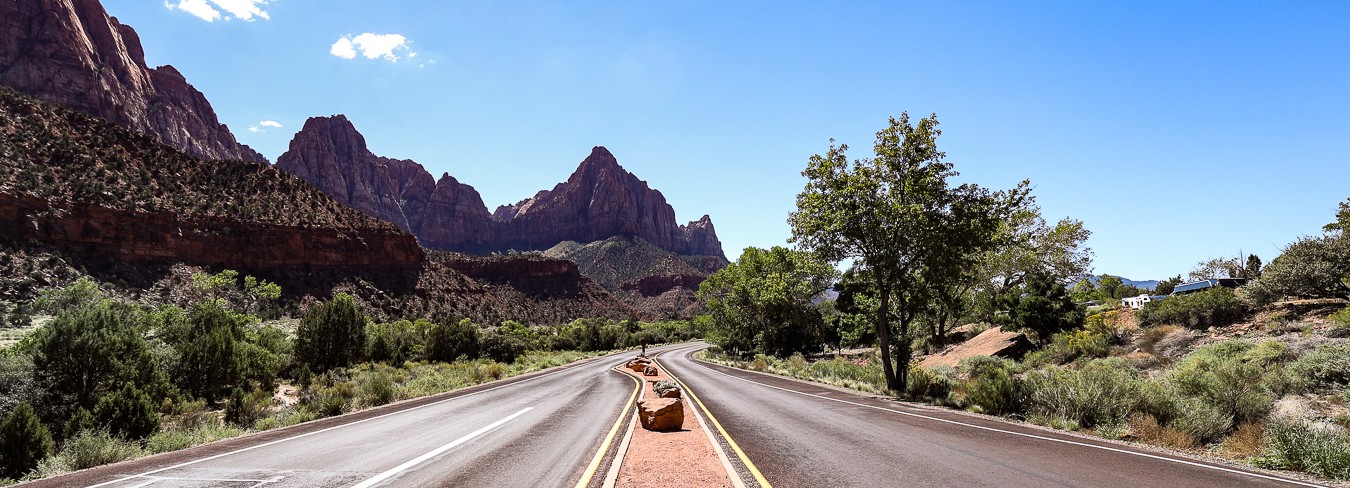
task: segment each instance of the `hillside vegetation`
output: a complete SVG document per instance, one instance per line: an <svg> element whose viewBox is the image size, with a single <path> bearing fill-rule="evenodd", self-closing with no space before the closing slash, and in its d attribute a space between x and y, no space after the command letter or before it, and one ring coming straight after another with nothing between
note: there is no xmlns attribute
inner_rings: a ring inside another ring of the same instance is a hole
<svg viewBox="0 0 1350 488"><path fill-rule="evenodd" d="M85 204L138 212L166 212L184 216L217 217L243 222L288 226L342 229L397 229L396 227L337 202L300 179L266 165L240 161L201 161L146 136L119 127L105 120L34 99L0 85L0 193L28 195L59 203Z"/></svg>

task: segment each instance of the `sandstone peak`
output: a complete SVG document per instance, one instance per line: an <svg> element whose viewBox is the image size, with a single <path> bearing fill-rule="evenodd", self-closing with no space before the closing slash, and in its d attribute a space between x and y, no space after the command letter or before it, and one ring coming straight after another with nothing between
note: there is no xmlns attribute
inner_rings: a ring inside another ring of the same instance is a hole
<svg viewBox="0 0 1350 488"><path fill-rule="evenodd" d="M372 155L358 130L342 115L310 118L291 142L290 150L278 159L278 166L303 178L342 202L413 231L425 247L475 253L548 249L564 241L587 243L614 237L639 238L669 252L685 255L707 255L726 261L709 216L685 225L677 225L673 209L658 190L622 168L614 155L603 146L595 146L565 181L511 205L502 205L490 214L479 193L472 186L462 183L447 172L437 181L418 163Z"/></svg>
<svg viewBox="0 0 1350 488"><path fill-rule="evenodd" d="M27 0L0 2L0 83L41 99L109 120L126 128L150 135L175 148L206 159L231 159L266 162L261 155L237 141L227 127L220 123L209 102L171 65L151 69L146 65L140 40L134 29L109 16L97 0Z"/></svg>

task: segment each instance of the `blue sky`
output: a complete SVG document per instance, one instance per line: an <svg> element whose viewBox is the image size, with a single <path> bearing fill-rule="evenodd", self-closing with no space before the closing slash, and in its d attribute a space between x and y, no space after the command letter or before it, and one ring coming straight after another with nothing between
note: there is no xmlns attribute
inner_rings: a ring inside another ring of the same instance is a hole
<svg viewBox="0 0 1350 488"><path fill-rule="evenodd" d="M937 113L945 134L939 143L966 181L1004 189L1028 177L1048 219L1072 215L1091 229L1096 271L1142 280L1184 274L1199 260L1248 252L1269 260L1299 235L1318 233L1350 190L1350 2L1337 2L537 2L222 0L104 0L109 13L138 29L150 65L173 64L211 100L220 118L242 140L275 161L308 116L346 113L378 155L417 160L438 177L444 171L477 188L490 207L515 202L562 181L594 145L606 145L626 168L662 191L683 222L710 213L731 259L744 247L782 244L791 232L785 221L804 182L799 173L810 155L826 151L830 137L851 145L853 157L865 157L888 115Z"/></svg>

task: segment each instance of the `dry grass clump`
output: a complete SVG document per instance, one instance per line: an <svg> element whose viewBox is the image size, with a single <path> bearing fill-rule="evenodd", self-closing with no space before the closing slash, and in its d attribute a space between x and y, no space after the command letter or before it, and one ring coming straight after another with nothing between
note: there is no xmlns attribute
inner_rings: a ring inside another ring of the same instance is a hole
<svg viewBox="0 0 1350 488"><path fill-rule="evenodd" d="M1190 449L1195 447L1196 441L1191 435L1178 429L1161 425L1152 415L1139 413L1131 416L1128 423L1131 431L1138 440L1145 443L1177 449Z"/></svg>
<svg viewBox="0 0 1350 488"><path fill-rule="evenodd" d="M1234 459L1248 459L1262 454L1266 450L1265 429L1262 424L1251 422L1244 422L1239 425L1236 431L1223 441L1218 447L1217 452L1222 455Z"/></svg>

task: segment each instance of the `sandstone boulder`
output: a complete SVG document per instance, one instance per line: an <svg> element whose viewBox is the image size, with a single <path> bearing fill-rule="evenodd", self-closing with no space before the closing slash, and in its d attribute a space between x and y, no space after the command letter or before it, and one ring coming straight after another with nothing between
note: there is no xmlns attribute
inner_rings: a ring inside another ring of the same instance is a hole
<svg viewBox="0 0 1350 488"><path fill-rule="evenodd" d="M648 400L642 400L637 403L639 421L644 429L655 431L672 431L681 430L684 418L683 405L681 400L673 398L659 398Z"/></svg>
<svg viewBox="0 0 1350 488"><path fill-rule="evenodd" d="M643 373L651 361L645 358L636 358L627 363L625 367L635 372Z"/></svg>
<svg viewBox="0 0 1350 488"><path fill-rule="evenodd" d="M980 355L1003 357L1013 359L1018 359L1028 351L1032 349L1032 345L1025 335L1021 333L1003 331L1000 327L995 327L985 331L971 339L923 359L920 363L921 367L930 368L941 366L956 366L963 358Z"/></svg>
<svg viewBox="0 0 1350 488"><path fill-rule="evenodd" d="M655 366L647 365L642 373L646 376L655 376L659 374L659 370Z"/></svg>

